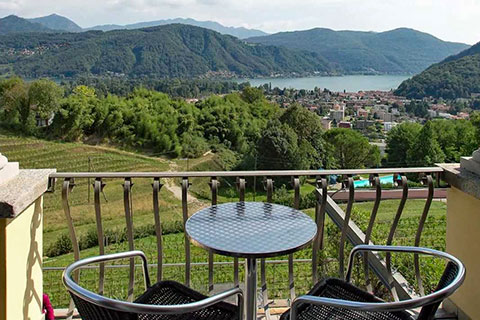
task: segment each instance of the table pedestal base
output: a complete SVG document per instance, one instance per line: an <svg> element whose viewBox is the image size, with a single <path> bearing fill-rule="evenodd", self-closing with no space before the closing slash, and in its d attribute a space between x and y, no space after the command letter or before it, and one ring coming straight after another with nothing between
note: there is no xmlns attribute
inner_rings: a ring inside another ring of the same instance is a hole
<svg viewBox="0 0 480 320"><path fill-rule="evenodd" d="M256 259L248 258L246 259L245 282L245 314L246 320L257 320L257 307L256 303L257 297L256 298L257 284L257 268Z"/></svg>

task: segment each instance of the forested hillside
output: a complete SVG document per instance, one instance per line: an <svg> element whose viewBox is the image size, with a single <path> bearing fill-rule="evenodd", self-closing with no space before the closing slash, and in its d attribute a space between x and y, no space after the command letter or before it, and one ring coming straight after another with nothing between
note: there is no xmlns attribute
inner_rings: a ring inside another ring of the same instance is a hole
<svg viewBox="0 0 480 320"><path fill-rule="evenodd" d="M231 36L223 35L213 31L192 26L176 24L150 28L133 30L122 30L106 32L94 31L78 33L33 34L26 33L0 36L0 71L33 78L44 77L73 77L81 75L108 75L136 77L145 76L161 78L176 77L220 76L224 77L241 76L268 76L278 74L311 74L315 72L328 73L332 70L330 65L315 53L301 52L278 47L259 45L249 45Z"/></svg>
<svg viewBox="0 0 480 320"><path fill-rule="evenodd" d="M38 23L32 22L14 15L10 15L0 19L0 35L8 34L12 34L17 35L18 33L31 32L41 33L44 32L54 32L49 28Z"/></svg>
<svg viewBox="0 0 480 320"><path fill-rule="evenodd" d="M51 14L51 15L40 17L28 19L29 21L40 24L50 29L55 30L69 32L81 32L84 30L71 20L65 17L55 14Z"/></svg>
<svg viewBox="0 0 480 320"><path fill-rule="evenodd" d="M480 42L470 48L456 55L449 57L440 63L433 65L418 75L403 82L396 91L396 94L418 99L430 96L438 98L441 97L447 99L464 98L468 98L475 93L480 93Z"/></svg>
<svg viewBox="0 0 480 320"><path fill-rule="evenodd" d="M446 57L468 48L466 44L446 42L427 34L411 29L402 28L380 33L372 32L346 31L336 31L322 28L310 29L312 30L284 32L266 36L250 38L246 40L253 43L261 43L267 45L283 46L288 48L305 50L317 53L333 64L339 69L346 73L415 73L423 70L432 64L440 61Z"/></svg>

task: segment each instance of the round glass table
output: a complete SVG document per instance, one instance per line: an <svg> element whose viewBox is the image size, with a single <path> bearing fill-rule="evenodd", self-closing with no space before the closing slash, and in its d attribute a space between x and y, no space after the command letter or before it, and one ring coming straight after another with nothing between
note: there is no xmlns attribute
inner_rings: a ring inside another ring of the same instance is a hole
<svg viewBox="0 0 480 320"><path fill-rule="evenodd" d="M260 202L237 202L216 205L200 210L189 218L186 223L185 230L192 243L220 255L242 258L246 258L245 295L246 319L251 320L256 319L257 258L265 258L289 254L308 246L313 240L317 232L317 227L315 223L309 216L298 210L285 206Z"/></svg>

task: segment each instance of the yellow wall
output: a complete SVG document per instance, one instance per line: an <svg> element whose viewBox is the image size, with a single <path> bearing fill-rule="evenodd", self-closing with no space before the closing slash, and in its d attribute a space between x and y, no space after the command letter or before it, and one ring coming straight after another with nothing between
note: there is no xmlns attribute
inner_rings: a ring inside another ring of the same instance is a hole
<svg viewBox="0 0 480 320"><path fill-rule="evenodd" d="M472 319L480 319L480 218L480 200L456 188L453 187L448 190L447 201L447 251L460 259L466 265L466 278L463 284L451 299L466 315Z"/></svg>
<svg viewBox="0 0 480 320"><path fill-rule="evenodd" d="M17 320L26 319L38 320L42 319L42 295L43 291L42 266L42 244L43 239L42 235L43 231L42 222L42 198L40 198L18 216L13 219L0 219L0 316L0 320Z"/></svg>

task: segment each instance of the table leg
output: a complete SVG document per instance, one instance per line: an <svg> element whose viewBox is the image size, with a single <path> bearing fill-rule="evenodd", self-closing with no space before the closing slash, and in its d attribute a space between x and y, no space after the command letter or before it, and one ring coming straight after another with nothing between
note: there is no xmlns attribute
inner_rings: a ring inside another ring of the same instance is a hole
<svg viewBox="0 0 480 320"><path fill-rule="evenodd" d="M246 258L245 285L245 297L246 295L245 304L245 310L246 320L257 320L257 308L256 304L257 296L256 298L257 282L257 268L256 259Z"/></svg>

